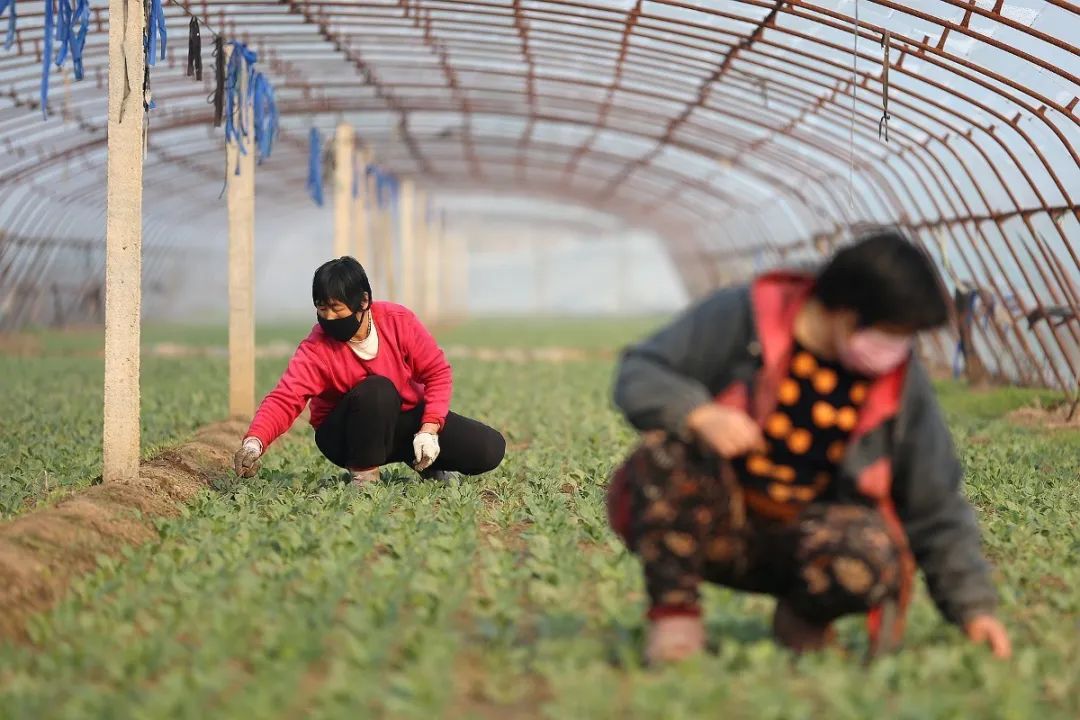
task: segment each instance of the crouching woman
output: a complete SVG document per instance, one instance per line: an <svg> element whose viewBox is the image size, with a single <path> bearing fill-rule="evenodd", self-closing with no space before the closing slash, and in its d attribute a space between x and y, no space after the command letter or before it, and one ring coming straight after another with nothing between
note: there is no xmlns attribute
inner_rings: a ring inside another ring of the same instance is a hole
<svg viewBox="0 0 1080 720"><path fill-rule="evenodd" d="M771 273L746 286L721 290L624 356L615 386L616 402L631 423L644 433L644 442L616 473L609 493L610 517L616 530L642 562L650 603L647 657L654 662L681 659L706 647L699 588L704 582L777 597L773 631L778 642L797 651L818 649L831 642L833 620L848 614L867 614L874 648L883 648L898 642L916 564L922 569L931 596L946 619L961 626L972 641L989 644L998 657L1012 652L1007 632L995 615L996 595L982 550L976 515L962 493L962 471L927 374L912 353L916 333L942 327L948 312L931 259L900 235L882 230L837 253L817 276Z"/></svg>
<svg viewBox="0 0 1080 720"><path fill-rule="evenodd" d="M310 403L310 422L318 449L334 464L349 470L355 486L378 480L380 467L393 463L407 463L424 477L442 479L449 471L472 475L490 472L501 463L506 446L502 434L482 423L449 411L453 371L443 352L412 310L390 302L373 302L369 278L360 263L349 256L325 262L314 274L312 293L318 323L300 344L275 388L263 399L233 460L237 475L250 478L257 472L261 456Z"/></svg>

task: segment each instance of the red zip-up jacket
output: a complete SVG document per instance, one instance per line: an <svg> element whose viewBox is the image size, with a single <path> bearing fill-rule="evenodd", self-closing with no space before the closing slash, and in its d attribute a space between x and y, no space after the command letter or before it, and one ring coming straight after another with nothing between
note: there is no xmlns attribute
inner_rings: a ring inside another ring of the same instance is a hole
<svg viewBox="0 0 1080 720"><path fill-rule="evenodd" d="M310 424L316 429L345 393L367 377L377 375L390 379L402 398L402 410L410 410L424 403L422 422L443 425L448 412L452 393L452 369L443 352L429 332L411 310L400 305L386 302L374 302L371 310L379 338L378 352L373 360L361 360L347 344L331 338L316 324L309 335L301 342L276 386L262 401L245 436L258 438L265 449L288 429L310 401Z"/></svg>

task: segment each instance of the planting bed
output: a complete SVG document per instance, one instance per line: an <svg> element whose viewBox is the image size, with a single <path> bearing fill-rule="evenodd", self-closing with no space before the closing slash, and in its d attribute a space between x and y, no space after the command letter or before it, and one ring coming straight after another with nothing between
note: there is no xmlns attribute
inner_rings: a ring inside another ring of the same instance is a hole
<svg viewBox="0 0 1080 720"><path fill-rule="evenodd" d="M590 351L555 363L536 353L512 360L468 357L455 361L455 408L506 430L510 449L505 465L488 476L442 484L418 482L402 467L384 473L384 484L357 493L342 484L335 469L321 459L303 428L272 448L260 477L247 482L218 476L179 511L151 520L148 541L115 554L101 553L58 606L28 618L24 640L0 643L0 718L355 718L359 717L744 718L1076 718L1080 709L1080 433L1015 423L1009 413L1034 401L1032 392L1012 390L971 393L956 385L943 386L943 398L969 474L967 490L979 509L1002 588L1004 617L1015 634L1016 658L998 663L943 624L922 592L915 603L905 651L865 669L857 663L864 641L861 622L842 623L841 649L795 661L768 641L769 600L716 590L707 594L707 620L718 645L715 654L660 672L641 668L641 575L606 526L602 502L607 473L632 445L633 435L610 407L611 351L647 327L630 321L616 327L578 322L471 324L444 333L447 345L517 348L572 345ZM92 483L99 462L101 365L91 339L63 346L46 337L35 354L0 358L2 512L17 517ZM195 428L222 416L225 408L225 361L208 358L146 358L143 385L146 452L188 439ZM268 389L285 360L267 358L259 363L259 391ZM218 346L219 334L174 332L172 341Z"/></svg>

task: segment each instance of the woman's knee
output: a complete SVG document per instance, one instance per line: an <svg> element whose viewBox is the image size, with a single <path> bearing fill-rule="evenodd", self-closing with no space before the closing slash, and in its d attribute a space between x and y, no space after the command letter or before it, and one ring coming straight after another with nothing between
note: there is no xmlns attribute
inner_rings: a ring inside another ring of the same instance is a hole
<svg viewBox="0 0 1080 720"><path fill-rule="evenodd" d="M453 465L457 465L456 470L466 475L478 475L495 470L501 463L505 455L506 443L501 433L489 427L477 423L468 430L466 437L456 433L457 451L453 455L461 459L450 461Z"/></svg>
<svg viewBox="0 0 1080 720"><path fill-rule="evenodd" d="M505 456L506 444L505 437L496 430L488 428L475 461L479 469L476 474L486 473L495 470L502 462Z"/></svg>
<svg viewBox="0 0 1080 720"><path fill-rule="evenodd" d="M833 505L813 509L802 517L803 535L797 550L800 588L797 594L806 616L836 616L867 611L898 592L901 579L901 550L893 538L880 514L871 508L849 505Z"/></svg>
<svg viewBox="0 0 1080 720"><path fill-rule="evenodd" d="M396 409L400 407L401 397L392 381L385 377L375 375L365 378L346 393L345 398L353 408L362 407L392 408Z"/></svg>

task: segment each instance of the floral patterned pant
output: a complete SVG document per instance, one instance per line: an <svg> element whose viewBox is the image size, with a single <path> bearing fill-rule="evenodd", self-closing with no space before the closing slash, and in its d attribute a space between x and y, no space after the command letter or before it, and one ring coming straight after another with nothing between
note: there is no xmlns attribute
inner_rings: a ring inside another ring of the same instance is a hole
<svg viewBox="0 0 1080 720"><path fill-rule="evenodd" d="M608 497L610 521L631 550L642 558L647 591L652 605L651 613L698 609L700 583L707 582L746 591L770 594L786 601L796 615L808 621L825 624L842 615L866 612L887 598L897 596L900 584L900 553L879 514L872 508L856 504L818 503L806 506L793 522L782 523L747 515L740 489L729 466L717 458L705 457L694 447L676 440L653 438L637 449L616 473Z"/></svg>

